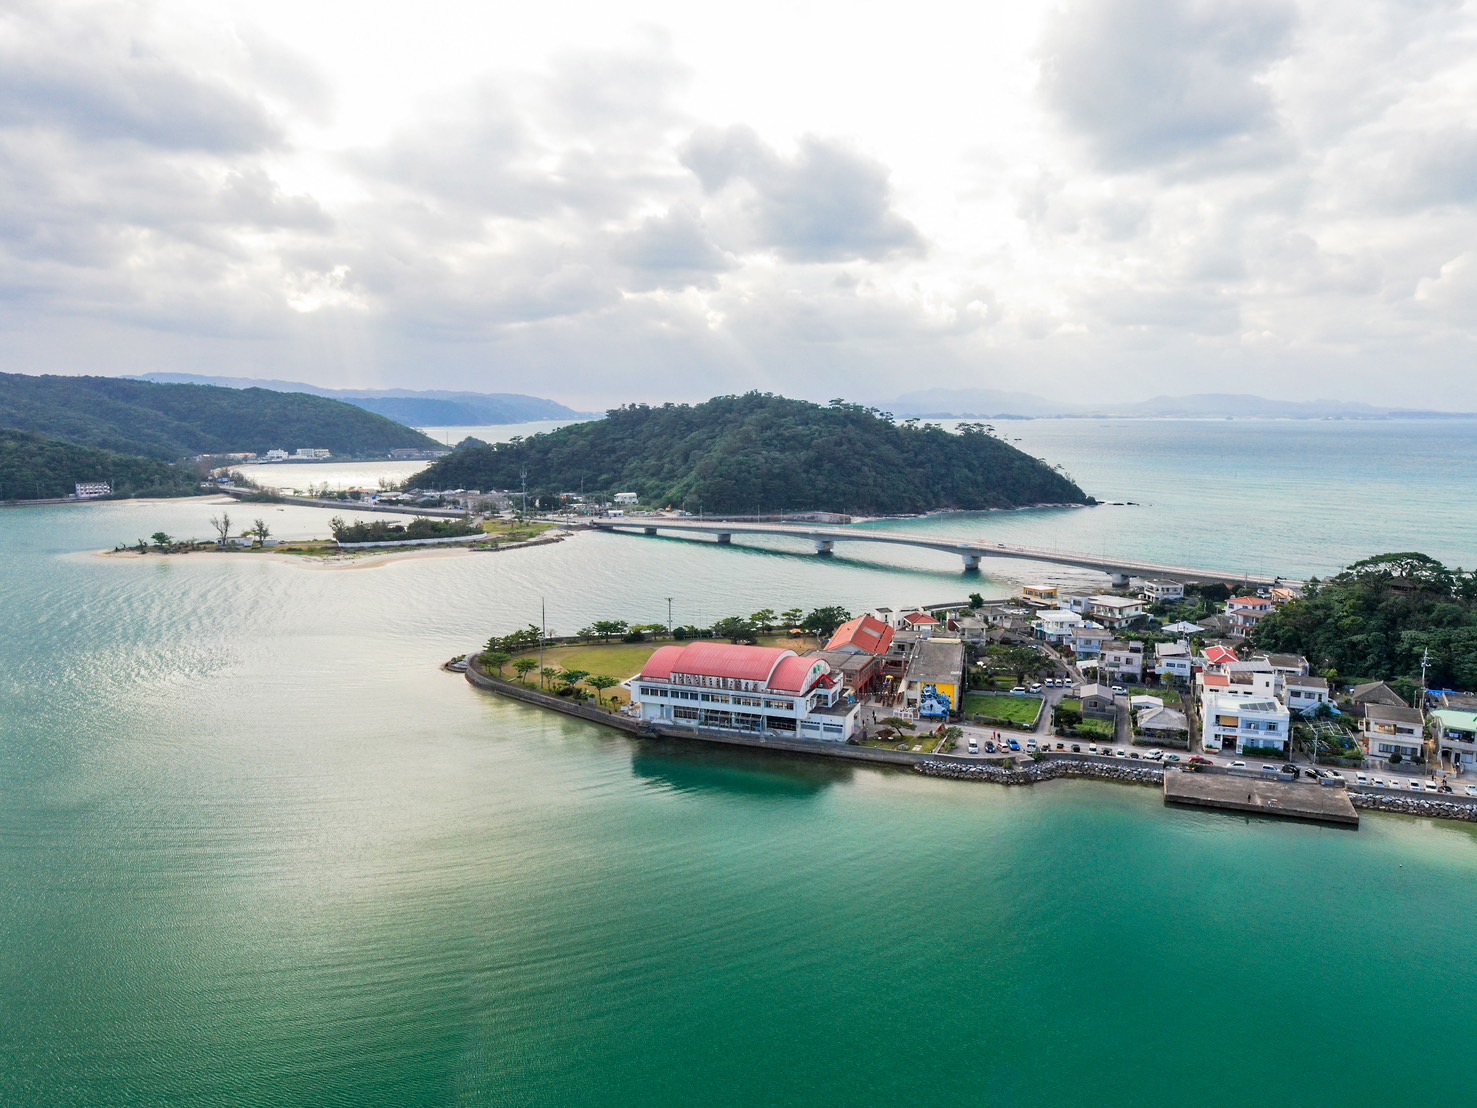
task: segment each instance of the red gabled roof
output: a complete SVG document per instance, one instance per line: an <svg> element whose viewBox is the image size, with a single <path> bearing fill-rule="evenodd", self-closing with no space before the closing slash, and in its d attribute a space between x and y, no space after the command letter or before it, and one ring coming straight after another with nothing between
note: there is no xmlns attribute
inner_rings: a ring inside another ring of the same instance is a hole
<svg viewBox="0 0 1477 1108"><path fill-rule="evenodd" d="M1239 661L1237 654L1230 648L1222 646L1212 646L1205 651L1205 657L1209 663L1219 665Z"/></svg>
<svg viewBox="0 0 1477 1108"><path fill-rule="evenodd" d="M939 621L933 617L923 612L913 612L907 614L902 617L903 620L915 626L924 626L937 625Z"/></svg>
<svg viewBox="0 0 1477 1108"><path fill-rule="evenodd" d="M1227 603L1230 605L1245 607L1252 607L1269 606L1271 602L1267 599L1254 596L1232 597Z"/></svg>
<svg viewBox="0 0 1477 1108"><path fill-rule="evenodd" d="M886 654L894 640L895 630L880 620L868 615L863 615L844 624L839 628L826 645L826 651L835 651L852 648L874 655Z"/></svg>
<svg viewBox="0 0 1477 1108"><path fill-rule="evenodd" d="M1206 674L1202 676L1203 686L1209 688L1228 688L1230 683L1229 676L1221 674Z"/></svg>

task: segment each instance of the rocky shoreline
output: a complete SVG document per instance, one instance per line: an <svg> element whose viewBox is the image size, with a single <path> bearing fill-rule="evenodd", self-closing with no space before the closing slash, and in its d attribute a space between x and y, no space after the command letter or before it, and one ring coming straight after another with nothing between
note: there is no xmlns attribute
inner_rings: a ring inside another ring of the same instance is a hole
<svg viewBox="0 0 1477 1108"><path fill-rule="evenodd" d="M1410 797L1379 795L1350 791L1349 796L1350 801L1356 809L1366 809L1389 813L1421 816L1477 823L1477 806L1454 802Z"/></svg>
<svg viewBox="0 0 1477 1108"><path fill-rule="evenodd" d="M1120 766L1066 759L1049 759L1031 763L1021 768L1008 769L989 763L977 762L967 763L959 762L923 761L916 764L915 770L923 775L958 780L976 780L1005 785L1031 785L1039 782L1069 777L1082 777L1144 785L1163 785L1163 768L1140 766Z"/></svg>

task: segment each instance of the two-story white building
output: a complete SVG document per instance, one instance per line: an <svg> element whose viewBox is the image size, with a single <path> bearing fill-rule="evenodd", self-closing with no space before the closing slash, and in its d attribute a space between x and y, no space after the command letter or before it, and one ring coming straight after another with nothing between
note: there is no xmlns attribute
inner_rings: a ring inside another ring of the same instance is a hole
<svg viewBox="0 0 1477 1108"><path fill-rule="evenodd" d="M1209 687L1204 689L1201 700L1202 744L1206 750L1233 750L1240 755L1285 757L1288 753L1291 732L1290 715L1286 707L1270 695L1238 695L1222 688Z"/></svg>
<svg viewBox="0 0 1477 1108"><path fill-rule="evenodd" d="M1423 718L1420 709L1368 703L1365 707L1365 715L1359 722L1360 741L1367 758L1378 761L1388 761L1391 756L1398 753L1403 760L1410 760L1421 754L1424 746L1424 733Z"/></svg>
<svg viewBox="0 0 1477 1108"><path fill-rule="evenodd" d="M1140 594L1147 603L1157 603L1183 599L1185 595L1184 585L1179 582L1156 580L1143 580L1139 585Z"/></svg>
<svg viewBox="0 0 1477 1108"><path fill-rule="evenodd" d="M1100 672L1104 672L1117 681L1141 682L1143 677L1143 643L1136 641L1119 641L1115 640L1105 643L1102 650Z"/></svg>
<svg viewBox="0 0 1477 1108"><path fill-rule="evenodd" d="M1037 637L1052 644L1061 644L1068 641L1073 630L1085 623L1083 615L1064 609L1048 609L1038 613L1030 622Z"/></svg>
<svg viewBox="0 0 1477 1108"><path fill-rule="evenodd" d="M1141 598L1109 595L1097 595L1090 598L1087 614L1093 619L1109 629L1118 630L1126 627L1145 613L1145 604Z"/></svg>
<svg viewBox="0 0 1477 1108"><path fill-rule="evenodd" d="M1155 643L1154 672L1163 680L1171 680L1178 683L1189 684L1193 677L1194 666L1191 648L1187 641L1182 640L1172 643Z"/></svg>
<svg viewBox="0 0 1477 1108"><path fill-rule="evenodd" d="M860 707L845 697L826 660L813 656L802 657L787 649L706 642L663 646L652 654L639 675L626 684L642 719L663 723L793 738L843 742L857 730Z"/></svg>
<svg viewBox="0 0 1477 1108"><path fill-rule="evenodd" d="M1449 767L1460 773L1477 771L1477 712L1448 709L1439 709L1430 713L1429 718L1438 762L1443 767Z"/></svg>
<svg viewBox="0 0 1477 1108"><path fill-rule="evenodd" d="M1292 712L1306 716L1314 714L1321 706L1329 703L1329 685L1327 680L1321 677L1281 675L1283 699Z"/></svg>
<svg viewBox="0 0 1477 1108"><path fill-rule="evenodd" d="M1261 621L1272 613L1274 606L1270 599L1249 595L1233 598L1227 601L1225 611L1229 630L1232 636L1244 638L1250 635Z"/></svg>

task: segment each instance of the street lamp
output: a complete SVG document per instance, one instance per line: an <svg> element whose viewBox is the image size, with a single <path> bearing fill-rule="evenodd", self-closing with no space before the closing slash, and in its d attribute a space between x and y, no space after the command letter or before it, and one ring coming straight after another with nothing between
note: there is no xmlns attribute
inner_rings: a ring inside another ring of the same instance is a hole
<svg viewBox="0 0 1477 1108"><path fill-rule="evenodd" d="M672 624L672 605L673 597L666 597L668 609L668 630L669 640L672 636L673 627Z"/></svg>

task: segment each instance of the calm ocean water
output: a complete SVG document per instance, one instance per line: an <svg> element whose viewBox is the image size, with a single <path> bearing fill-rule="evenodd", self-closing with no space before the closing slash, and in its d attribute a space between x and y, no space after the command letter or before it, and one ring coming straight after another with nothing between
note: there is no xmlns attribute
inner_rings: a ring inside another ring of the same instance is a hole
<svg viewBox="0 0 1477 1108"><path fill-rule="evenodd" d="M205 534L214 505L198 502L0 510L0 1104L592 1104L985 1102L1030 1105L1429 1103L1465 1100L1470 1084L1461 1047L1477 1030L1465 966L1477 895L1477 830L1418 820L1372 816L1356 834L1166 810L1153 790L1066 783L1008 792L867 769L641 743L479 695L436 663L547 609L556 629L601 617L663 619L669 594L679 620L797 604L897 604L948 598L978 586L943 557L863 546L829 561L775 547L725 550L682 541L585 535L552 548L333 571L248 559L104 560L88 553L156 531ZM1090 545L1118 540L1164 558L1247 548L1276 566L1316 573L1378 549L1413 547L1471 565L1471 428L1401 425L1260 425L1154 426L1121 442L1127 460L1104 461L1105 425L1008 424L1032 451L1062 462L1090 491L1142 507L935 518L910 525ZM326 513L290 508L268 520L280 534L319 531ZM1181 435L1192 462L1153 453L1144 437Z"/></svg>

